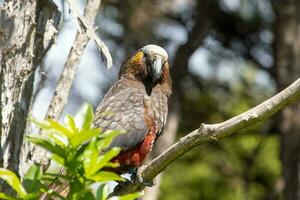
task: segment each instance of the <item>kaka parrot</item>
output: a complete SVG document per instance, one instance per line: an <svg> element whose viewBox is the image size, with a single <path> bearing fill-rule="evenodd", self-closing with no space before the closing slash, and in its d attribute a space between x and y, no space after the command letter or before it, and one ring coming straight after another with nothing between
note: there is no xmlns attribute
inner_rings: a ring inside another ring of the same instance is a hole
<svg viewBox="0 0 300 200"><path fill-rule="evenodd" d="M161 47L156 45L147 45L137 51L128 59L123 63L120 69L118 81L112 86L102 100L95 113L93 124L94 127L98 127L104 130L123 130L127 133L115 137L107 150L113 147L121 147L121 153L111 160L120 164L118 173L123 173L133 167L140 167L147 154L151 151L153 144L162 132L166 122L168 110L168 97L170 96L172 84L169 71L168 56L167 52Z"/></svg>

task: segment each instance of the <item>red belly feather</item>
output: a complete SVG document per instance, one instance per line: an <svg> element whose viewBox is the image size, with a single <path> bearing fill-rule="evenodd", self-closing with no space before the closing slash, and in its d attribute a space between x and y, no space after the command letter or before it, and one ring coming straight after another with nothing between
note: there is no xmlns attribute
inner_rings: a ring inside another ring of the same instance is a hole
<svg viewBox="0 0 300 200"><path fill-rule="evenodd" d="M137 167L141 166L148 153L151 151L155 138L155 134L153 134L150 132L145 136L144 140L135 147L131 149L125 150L127 151L122 152L116 157L112 160L112 162L116 162L120 164L121 166L124 165L132 166Z"/></svg>

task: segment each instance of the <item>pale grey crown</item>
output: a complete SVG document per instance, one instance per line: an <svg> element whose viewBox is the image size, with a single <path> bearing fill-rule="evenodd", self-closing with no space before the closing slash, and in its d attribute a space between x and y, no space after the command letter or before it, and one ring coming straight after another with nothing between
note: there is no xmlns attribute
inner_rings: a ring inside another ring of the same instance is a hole
<svg viewBox="0 0 300 200"><path fill-rule="evenodd" d="M147 45L140 49L143 51L143 52L149 55L158 55L162 57L163 59L168 60L168 53L161 47L157 45L151 44L149 45Z"/></svg>

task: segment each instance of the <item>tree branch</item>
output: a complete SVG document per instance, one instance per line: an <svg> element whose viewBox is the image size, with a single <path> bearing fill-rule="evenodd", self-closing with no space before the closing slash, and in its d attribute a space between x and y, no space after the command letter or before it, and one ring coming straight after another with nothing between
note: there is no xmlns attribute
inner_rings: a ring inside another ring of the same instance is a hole
<svg viewBox="0 0 300 200"><path fill-rule="evenodd" d="M89 40L89 36L84 32L80 33L78 30L73 45L70 51L66 62L56 88L50 104L45 118L52 118L56 120L59 119L66 104L69 96L69 92L71 88L77 69L80 60L83 54L85 48ZM88 0L84 14L84 19L89 22L93 24L96 18L97 13L100 6L101 0ZM75 7L72 1L68 1L71 8Z"/></svg>
<svg viewBox="0 0 300 200"><path fill-rule="evenodd" d="M75 5L73 1L74 0L67 0L68 3L73 16L77 21L80 28L83 33L87 33L85 34L92 40L93 40L100 54L106 58L107 64L107 68L113 67L112 66L112 57L110 53L108 48L95 32L95 28L94 30L89 24L90 19L86 17L81 17L78 10ZM94 3L92 3L94 9L98 9L97 5L99 4L100 7L100 0L94 0Z"/></svg>
<svg viewBox="0 0 300 200"><path fill-rule="evenodd" d="M255 123L264 120L285 107L300 99L300 77L297 80L285 89L276 95L272 97L255 107L239 115L221 123L213 124L201 124L200 128L193 131L168 148L165 152L153 160L147 165L141 167L138 171L138 178L132 182L120 183L115 189L111 196L129 193L141 190L145 187L145 183L153 182L151 181L170 164L184 154L196 146L210 142L217 141L223 137L231 135L239 130L254 124Z"/></svg>
<svg viewBox="0 0 300 200"><path fill-rule="evenodd" d="M34 74L41 60L51 46L54 40L60 19L60 14L55 4L50 0L23 1L19 0L8 0L1 3L0 10L0 41L1 45L0 50L0 67L1 74L0 82L1 92L0 99L1 109L0 154L0 166L11 170L18 174L22 174L29 165L26 159L27 151L24 146L23 138L27 132L28 127L27 118L31 108L31 104L34 79ZM10 194L14 193L11 187L6 184L1 179L0 184L0 190Z"/></svg>

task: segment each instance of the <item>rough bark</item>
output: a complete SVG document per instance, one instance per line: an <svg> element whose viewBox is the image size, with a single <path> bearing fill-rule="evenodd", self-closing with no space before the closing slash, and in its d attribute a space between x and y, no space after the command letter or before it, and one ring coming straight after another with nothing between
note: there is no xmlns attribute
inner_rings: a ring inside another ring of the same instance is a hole
<svg viewBox="0 0 300 200"><path fill-rule="evenodd" d="M277 84L279 90L291 83L291 81L300 76L300 20L300 2L296 0L279 0L275 6L277 17L277 21L275 33L275 60ZM284 199L291 200L300 199L300 103L299 103L285 109L284 110L281 115L280 125L281 137L281 148L282 170L284 181Z"/></svg>
<svg viewBox="0 0 300 200"><path fill-rule="evenodd" d="M1 83L1 129L0 166L10 169L18 174L23 172L23 169L27 168L26 163L22 163L21 153L24 135L26 131L27 119L31 104L31 100L33 88L34 73L39 63L51 45L60 19L60 15L55 4L53 2L45 0L32 1L14 0L6 0L0 10L0 19L1 63ZM1 183L0 189L5 190L6 186Z"/></svg>
<svg viewBox="0 0 300 200"><path fill-rule="evenodd" d="M130 193L144 189L145 184L149 183L160 173L174 161L187 152L199 145L210 142L214 142L225 137L233 134L242 129L250 126L271 116L288 105L300 100L300 78L293 83L281 92L270 98L253 108L241 114L221 123L215 124L201 124L200 128L193 131L183 137L177 142L170 147L162 154L153 160L148 165L138 168L137 179L133 182L120 183L110 195L110 196Z"/></svg>

